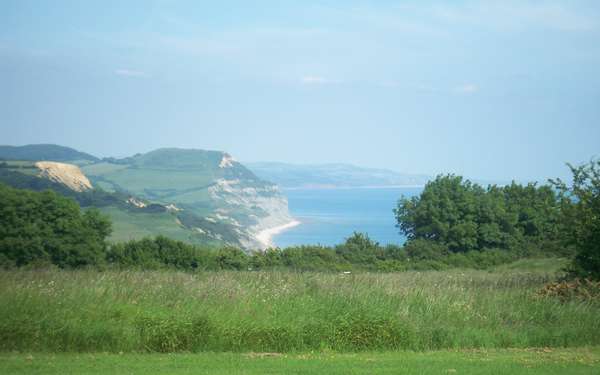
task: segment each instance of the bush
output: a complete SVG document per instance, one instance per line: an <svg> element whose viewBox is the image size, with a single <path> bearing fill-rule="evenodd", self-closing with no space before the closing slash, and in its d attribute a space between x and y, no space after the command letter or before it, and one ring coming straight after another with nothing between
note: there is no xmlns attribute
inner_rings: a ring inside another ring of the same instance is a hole
<svg viewBox="0 0 600 375"><path fill-rule="evenodd" d="M194 270L198 268L216 268L214 264L214 257L211 253L211 250L195 246L179 241L173 240L163 236L159 236L153 239L148 238L120 243L112 245L107 253L107 261L122 268L158 269L165 268L184 270Z"/></svg>
<svg viewBox="0 0 600 375"><path fill-rule="evenodd" d="M371 240L368 235L356 232L354 232L344 243L335 247L336 255L346 262L357 265L361 265L367 267L374 267L378 261L385 259L384 252L377 242Z"/></svg>

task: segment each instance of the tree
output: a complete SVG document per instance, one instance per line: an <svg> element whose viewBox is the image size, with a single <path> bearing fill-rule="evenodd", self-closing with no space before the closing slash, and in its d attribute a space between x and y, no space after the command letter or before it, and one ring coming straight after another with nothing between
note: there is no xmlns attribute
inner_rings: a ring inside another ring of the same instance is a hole
<svg viewBox="0 0 600 375"><path fill-rule="evenodd" d="M559 205L555 191L549 186L537 186L534 182L525 186L514 183L503 187L494 185L484 188L459 176L449 175L440 175L426 185L421 195L409 199L402 197L394 211L399 229L407 238L409 243L416 240L423 240L444 246L452 253L497 249L510 250L522 248L529 244L548 246L548 241L556 241L558 230L558 219Z"/></svg>
<svg viewBox="0 0 600 375"><path fill-rule="evenodd" d="M402 197L394 211L397 221L397 225L409 240L422 239L431 241L446 245L452 252L463 252L478 249L478 226L476 220L479 209L478 197L483 194L483 189L478 185L455 175L440 176L426 185L420 196L409 198Z"/></svg>
<svg viewBox="0 0 600 375"><path fill-rule="evenodd" d="M105 240L110 232L110 220L94 210L82 213L77 202L51 191L38 192L16 189L0 184L0 253L5 261L11 261L16 267L35 262L50 262L61 267L75 267L102 263L105 258L106 245Z"/></svg>
<svg viewBox="0 0 600 375"><path fill-rule="evenodd" d="M594 160L587 164L576 167L568 164L573 176L571 187L559 179L550 181L559 190L562 204L561 210L564 228L563 232L567 243L573 245L577 251L571 266L571 272L573 276L596 279L600 279L600 160Z"/></svg>

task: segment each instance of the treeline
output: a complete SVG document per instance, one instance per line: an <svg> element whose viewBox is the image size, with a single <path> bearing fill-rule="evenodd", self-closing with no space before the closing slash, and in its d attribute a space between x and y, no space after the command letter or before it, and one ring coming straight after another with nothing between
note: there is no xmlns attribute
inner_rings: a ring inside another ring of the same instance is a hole
<svg viewBox="0 0 600 375"><path fill-rule="evenodd" d="M126 242L113 245L107 251L107 264L115 267L124 268L158 269L167 268L182 270L262 270L285 269L299 271L317 271L332 272L355 271L379 271L384 272L414 270L438 270L458 267L483 269L493 266L510 262L525 256L521 253L500 251L471 252L463 254L448 254L441 256L438 252L420 248L413 243L405 247L394 245L381 246L362 233L355 233L343 243L332 247L308 245L289 247L285 249L274 248L248 254L234 247L227 247L216 249L192 245L162 237L151 238ZM543 255L538 253L530 253L526 256Z"/></svg>
<svg viewBox="0 0 600 375"><path fill-rule="evenodd" d="M569 165L574 178L570 187L561 180L551 180L549 185L528 184L524 186L513 182L511 185L482 187L458 176L450 175L440 176L426 185L420 196L400 199L395 213L399 229L407 236L406 248L416 247L426 252L443 257L448 255L482 253L491 251L525 255L532 251L574 256L574 260L570 267L570 274L577 277L600 279L600 160L576 167Z"/></svg>

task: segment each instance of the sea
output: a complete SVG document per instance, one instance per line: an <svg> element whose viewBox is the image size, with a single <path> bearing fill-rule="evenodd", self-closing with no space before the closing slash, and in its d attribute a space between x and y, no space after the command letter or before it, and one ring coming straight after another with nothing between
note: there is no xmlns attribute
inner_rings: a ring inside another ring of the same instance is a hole
<svg viewBox="0 0 600 375"><path fill-rule="evenodd" d="M299 220L301 224L278 234L273 237L274 244L281 248L299 245L314 245L318 244L329 246L341 243L355 232L365 233L372 239L383 245L392 244L402 245L405 241L405 237L399 233L393 211L402 196L411 197L421 193L422 187L383 187L381 188L349 188L327 189L284 189L283 192L288 198L290 212L295 219Z"/></svg>

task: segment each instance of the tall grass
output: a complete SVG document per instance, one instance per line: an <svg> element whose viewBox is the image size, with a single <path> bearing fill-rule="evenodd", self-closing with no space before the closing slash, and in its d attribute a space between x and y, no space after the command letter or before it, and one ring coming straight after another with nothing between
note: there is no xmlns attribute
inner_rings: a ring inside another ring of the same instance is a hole
<svg viewBox="0 0 600 375"><path fill-rule="evenodd" d="M422 350L450 348L559 347L600 344L600 304L596 302L564 301L539 296L536 292L554 275L508 270L494 273L479 271L409 272L393 274L331 274L276 272L222 272L191 274L174 272L110 271L106 272L42 270L0 272L0 350L63 352L76 351L136 352L143 351L173 352L182 351L275 351L280 352L322 350L348 351L405 349Z"/></svg>

